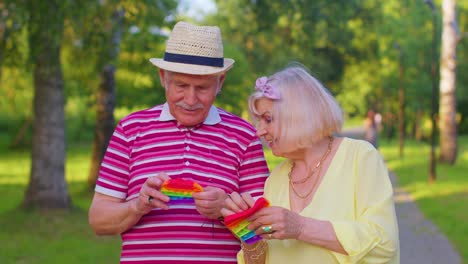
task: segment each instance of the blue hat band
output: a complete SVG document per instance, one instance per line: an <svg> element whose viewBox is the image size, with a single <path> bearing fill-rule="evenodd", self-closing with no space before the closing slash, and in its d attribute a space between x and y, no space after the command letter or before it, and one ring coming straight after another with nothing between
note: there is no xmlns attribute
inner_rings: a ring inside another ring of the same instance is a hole
<svg viewBox="0 0 468 264"><path fill-rule="evenodd" d="M165 52L164 59L165 61L178 63L191 64L208 66L219 67L224 67L224 59L222 58L215 58L199 56L189 55L177 54Z"/></svg>

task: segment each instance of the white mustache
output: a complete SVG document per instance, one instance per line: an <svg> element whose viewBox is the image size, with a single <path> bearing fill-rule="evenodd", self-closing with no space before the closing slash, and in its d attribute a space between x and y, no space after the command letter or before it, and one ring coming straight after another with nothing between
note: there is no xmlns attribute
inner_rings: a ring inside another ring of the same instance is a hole
<svg viewBox="0 0 468 264"><path fill-rule="evenodd" d="M199 104L193 105L195 106L190 106L185 103L182 101L178 102L177 101L176 106L178 106L184 108L186 110L192 111L200 109L204 108L203 107L203 105L198 103Z"/></svg>

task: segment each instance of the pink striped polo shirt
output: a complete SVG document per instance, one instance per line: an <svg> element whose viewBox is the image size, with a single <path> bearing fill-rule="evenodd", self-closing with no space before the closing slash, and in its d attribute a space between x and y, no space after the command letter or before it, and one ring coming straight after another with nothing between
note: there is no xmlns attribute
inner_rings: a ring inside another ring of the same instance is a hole
<svg viewBox="0 0 468 264"><path fill-rule="evenodd" d="M255 129L246 121L213 105L204 123L192 128L188 128L178 125L170 113L167 103L149 109L133 113L121 120L115 130L102 163L95 190L100 193L127 200L135 199L146 178L164 171L172 178L183 178L196 181L204 187L209 186L219 187L226 192L247 192L256 197L263 195L264 182L269 174L261 143L255 134ZM171 203L168 210L155 209L141 218L135 226L122 234L122 242L121 263L236 263L236 255L239 250L239 242L226 227L216 220L205 218L197 212L193 202Z"/></svg>

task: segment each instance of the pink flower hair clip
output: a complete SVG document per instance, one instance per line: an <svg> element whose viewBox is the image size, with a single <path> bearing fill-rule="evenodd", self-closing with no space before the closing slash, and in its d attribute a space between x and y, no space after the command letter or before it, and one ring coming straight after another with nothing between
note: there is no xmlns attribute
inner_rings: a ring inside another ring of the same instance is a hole
<svg viewBox="0 0 468 264"><path fill-rule="evenodd" d="M264 76L257 79L255 85L255 89L263 94L263 96L269 99L273 100L277 100L281 98L278 89L270 84L267 83L268 79L268 78Z"/></svg>

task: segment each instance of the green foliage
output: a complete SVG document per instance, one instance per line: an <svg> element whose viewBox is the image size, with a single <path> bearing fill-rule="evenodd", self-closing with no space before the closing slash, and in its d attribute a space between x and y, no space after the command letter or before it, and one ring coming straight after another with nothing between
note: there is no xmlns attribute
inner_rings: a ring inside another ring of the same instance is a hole
<svg viewBox="0 0 468 264"><path fill-rule="evenodd" d="M226 43L224 51L226 56L224 57L235 58L235 63L233 68L228 73L222 89L216 100L216 105L235 114L246 117L247 113L246 112L248 108L247 101L248 103L248 97L253 91L253 84L255 81L255 76L249 73L251 72L249 64L241 51L236 47Z"/></svg>
<svg viewBox="0 0 468 264"><path fill-rule="evenodd" d="M1 13L0 18L0 66L16 67L20 67L25 65L28 54L27 51L27 44L24 26L27 20L26 1L24 0L3 0L0 4L0 9Z"/></svg>
<svg viewBox="0 0 468 264"><path fill-rule="evenodd" d="M410 132L418 110L422 110L426 118L430 112L431 84L430 68L431 60L431 11L426 4L413 1L312 1L250 1L231 0L218 2L218 13L206 18L205 24L220 25L224 36L226 57L233 57L236 61L235 66L229 73L222 91L217 100L217 105L246 118L247 97L253 90L253 83L258 76L272 73L294 60L304 63L337 97L348 116L364 116L368 109L372 108L384 114L388 124L396 125L398 108L399 66L405 69L402 84L405 89L407 128ZM108 47L112 12L124 7L125 14L120 55L116 64L117 105L116 112L120 114L147 108L165 101L164 92L159 82L158 69L148 62L149 57L163 57L166 34L180 17L175 11L177 1L63 1L63 11L66 18L62 46L62 62L67 100L67 137L69 141L91 139L95 112L95 91L99 83L99 72L103 61L109 56ZM3 116L2 144L6 145L16 137L25 121L32 116L32 72L26 61L29 52L27 23L29 19L25 0L13 1L8 0L0 3L3 15L0 19L0 25L6 25L9 31L0 32L0 50L4 56L0 73L0 108ZM468 97L468 78L462 73L468 71L468 39L465 34L459 43L457 85L458 109L461 116L460 133L468 133L468 115L463 107ZM467 3L459 2L458 7L460 32L468 32ZM22 143L29 144L30 127ZM430 134L430 128L425 128L425 134ZM340 10L340 16L336 16L336 10Z"/></svg>
<svg viewBox="0 0 468 264"><path fill-rule="evenodd" d="M234 58L236 62L234 69L230 71L223 90L217 101L218 105L238 114L245 113L246 99L257 76L272 74L292 61L299 61L312 71L337 97L349 116L363 116L370 107L389 116L398 112L398 89L401 84L405 90L407 120L412 120L417 109L422 109L426 114L430 112L431 96L431 66L432 14L428 6L421 1L330 1L259 1L229 0L217 2L218 13L206 17L205 21L195 23L219 25L223 33L226 56ZM65 18L64 36L62 44L62 64L64 73L65 89L68 100L76 96L90 111L94 110L95 98L93 94L99 84L99 76L103 63L107 62L111 55L109 48L113 13L118 10L125 10L125 18L122 30L122 41L118 60L112 62L117 65L117 108L140 109L164 102L164 92L159 83L158 70L147 61L152 57L162 57L167 33L176 21L184 18L175 12L177 1L172 0L110 1L85 0L81 1L62 1ZM3 53L6 57L3 61L0 90L1 110L11 111L18 104L21 113L31 111L29 99L32 93L30 71L24 59L29 54L28 33L25 26L29 19L25 0L15 1L4 1L8 16L2 17L11 30L8 38L3 38L0 31L0 44L4 43ZM467 56L468 42L466 37L460 40L458 51L458 73L468 71ZM461 103L468 97L468 78L462 74L457 75L457 95ZM467 4L458 2L459 26L461 32L468 32ZM399 78L400 67L404 70L403 80ZM14 77L6 73L13 70L18 71ZM466 119L463 113L462 128ZM440 12L440 2L436 5Z"/></svg>
<svg viewBox="0 0 468 264"><path fill-rule="evenodd" d="M47 52L48 49L60 47L63 35L64 26L63 22L65 14L65 5L66 1L60 0L36 1L30 0L27 2L29 14L28 28L29 44L30 49L29 51L31 62L37 62L41 56L60 56L60 54L55 52ZM54 61L58 60L58 57L50 57L49 60ZM43 30L45 26L48 30Z"/></svg>
<svg viewBox="0 0 468 264"><path fill-rule="evenodd" d="M413 113L420 109L430 113L431 97L431 65L432 17L431 10L421 1L299 1L231 1L217 1L218 13L207 18L207 23L220 25L227 41L242 49L250 65L253 75L271 74L291 61L300 61L322 80L336 95L347 113L351 115L363 115L371 108L384 113L396 113L398 108L398 89L401 84L405 90L406 106L409 119L414 118ZM461 24L466 24L466 18L460 17ZM401 67L403 74L402 79L398 76ZM462 4L460 14L466 13ZM337 9L341 15L336 15Z"/></svg>

